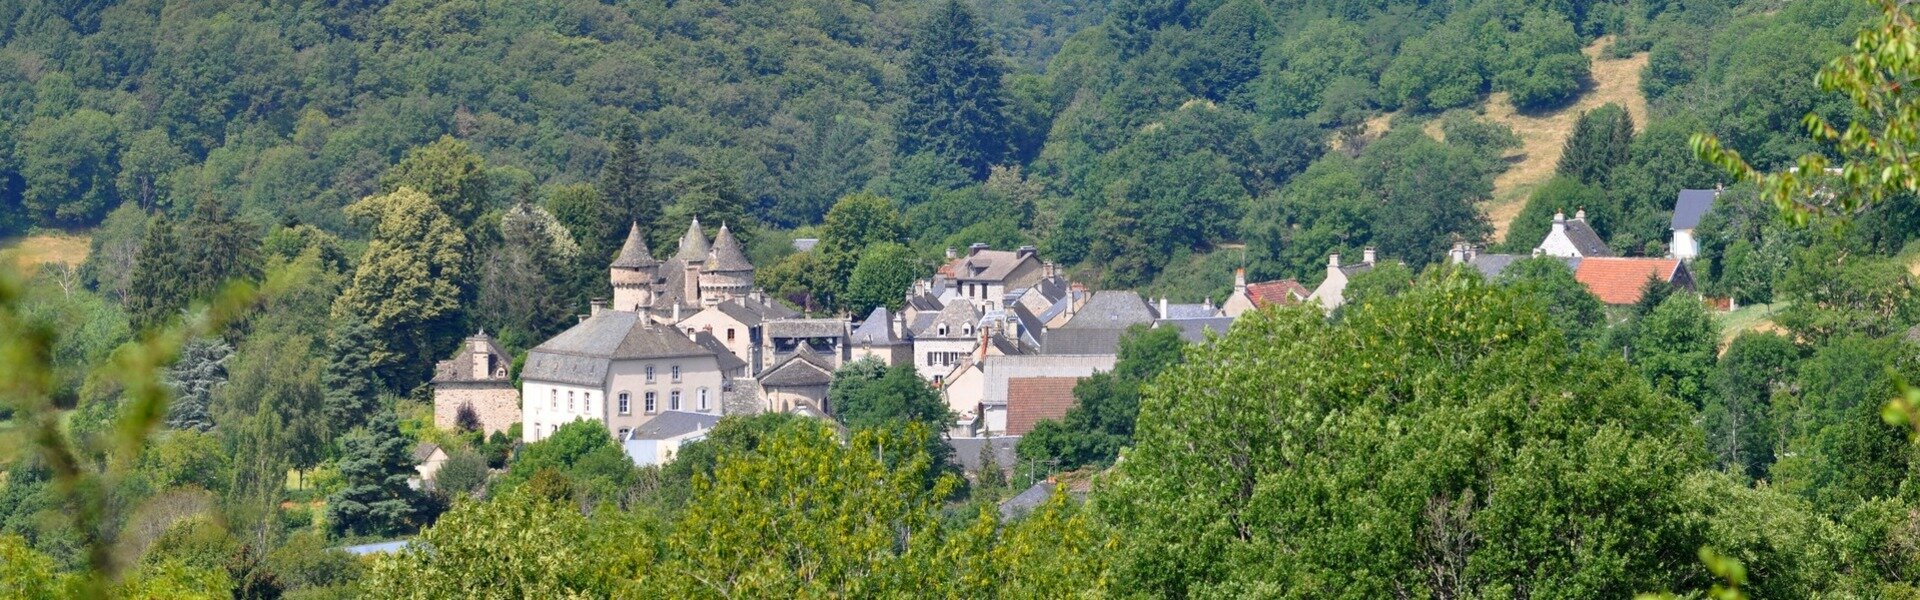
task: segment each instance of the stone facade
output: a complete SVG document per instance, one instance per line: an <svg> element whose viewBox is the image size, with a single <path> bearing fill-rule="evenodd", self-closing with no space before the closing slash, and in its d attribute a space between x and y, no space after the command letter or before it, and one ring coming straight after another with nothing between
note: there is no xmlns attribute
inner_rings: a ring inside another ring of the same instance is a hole
<svg viewBox="0 0 1920 600"><path fill-rule="evenodd" d="M521 422L522 415L519 393L508 381L495 382L444 383L436 384L434 392L434 411L435 427L442 429L458 429L458 413L462 406L471 406L481 424L483 433L490 435L496 431L505 432L513 425Z"/></svg>

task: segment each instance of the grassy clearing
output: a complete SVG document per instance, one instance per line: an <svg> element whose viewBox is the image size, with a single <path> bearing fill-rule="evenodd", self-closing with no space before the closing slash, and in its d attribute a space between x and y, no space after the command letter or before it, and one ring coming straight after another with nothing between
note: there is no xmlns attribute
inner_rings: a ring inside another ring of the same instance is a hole
<svg viewBox="0 0 1920 600"><path fill-rule="evenodd" d="M1715 320L1721 331L1720 347L1723 352L1734 338L1746 331L1766 332L1779 330L1778 326L1773 322L1772 317L1785 307L1785 303L1768 304L1747 306L1725 313L1715 314Z"/></svg>
<svg viewBox="0 0 1920 600"><path fill-rule="evenodd" d="M85 260L89 251L90 239L86 234L56 233L36 234L24 237L0 241L0 264L10 264L24 271L29 271L42 264L55 263L77 266Z"/></svg>
<svg viewBox="0 0 1920 600"><path fill-rule="evenodd" d="M1584 50L1592 61L1592 86L1573 104L1558 110L1535 114L1517 113L1504 92L1492 94L1485 106L1485 117L1491 121L1508 125L1521 138L1522 146L1507 156L1511 168L1496 178L1493 199L1481 206L1495 229L1494 240L1502 241L1512 220L1524 206L1525 200L1532 191L1552 177L1566 140L1570 135L1580 114L1608 103L1620 104L1628 110L1636 127L1644 127L1647 119L1647 104L1639 89L1640 72L1648 60L1645 53L1622 59L1605 58L1602 51L1613 39L1607 36L1596 41Z"/></svg>

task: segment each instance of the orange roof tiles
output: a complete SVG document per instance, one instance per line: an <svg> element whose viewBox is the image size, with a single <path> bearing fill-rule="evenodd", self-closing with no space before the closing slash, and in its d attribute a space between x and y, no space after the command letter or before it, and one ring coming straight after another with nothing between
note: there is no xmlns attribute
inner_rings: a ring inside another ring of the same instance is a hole
<svg viewBox="0 0 1920 600"><path fill-rule="evenodd" d="M1588 257L1581 259L1574 277L1604 303L1614 305L1632 304L1639 300L1642 290L1648 279L1657 278L1663 282L1672 282L1679 266L1679 260L1670 258L1643 258Z"/></svg>
<svg viewBox="0 0 1920 600"><path fill-rule="evenodd" d="M1264 307L1274 305L1286 305L1298 303L1303 300L1311 294L1303 285L1292 279L1247 284L1247 295L1256 307Z"/></svg>
<svg viewBox="0 0 1920 600"><path fill-rule="evenodd" d="M1019 436L1031 431L1040 420L1060 420L1075 403L1073 389L1080 379L1076 377L1016 377L1008 379L1008 404L1007 435Z"/></svg>

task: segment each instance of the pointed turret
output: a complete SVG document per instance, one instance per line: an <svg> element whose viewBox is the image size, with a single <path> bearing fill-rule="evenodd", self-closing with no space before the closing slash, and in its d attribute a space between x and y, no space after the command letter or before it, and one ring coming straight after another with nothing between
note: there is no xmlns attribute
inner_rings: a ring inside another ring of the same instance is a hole
<svg viewBox="0 0 1920 600"><path fill-rule="evenodd" d="M703 264L703 270L710 272L725 272L750 271L754 268L746 256L741 244L731 232L727 224L723 223Z"/></svg>
<svg viewBox="0 0 1920 600"><path fill-rule="evenodd" d="M710 247L699 222L697 218L692 219L687 230L680 239L675 257L686 264L693 265L702 263L709 252Z"/></svg>
<svg viewBox="0 0 1920 600"><path fill-rule="evenodd" d="M742 245L724 222L700 268L699 279L699 296L703 305L711 306L735 297L746 296L754 285L754 267L745 255Z"/></svg>
<svg viewBox="0 0 1920 600"><path fill-rule="evenodd" d="M618 268L639 268L658 265L658 261L651 255L641 231L635 221L631 226L629 234L619 254L611 266Z"/></svg>
<svg viewBox="0 0 1920 600"><path fill-rule="evenodd" d="M636 221L631 225L629 235L620 252L610 267L610 280L614 291L613 310L636 311L654 304L654 287L658 277L659 262L650 253Z"/></svg>

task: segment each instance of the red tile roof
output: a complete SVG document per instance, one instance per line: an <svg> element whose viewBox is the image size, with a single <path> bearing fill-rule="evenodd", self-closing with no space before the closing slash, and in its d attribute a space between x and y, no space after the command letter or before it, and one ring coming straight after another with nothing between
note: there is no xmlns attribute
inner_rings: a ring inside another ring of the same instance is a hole
<svg viewBox="0 0 1920 600"><path fill-rule="evenodd" d="M1073 389L1080 379L1075 377L1015 377L1008 380L1008 404L1007 435L1023 435L1032 430L1038 421L1047 419L1060 420L1075 403Z"/></svg>
<svg viewBox="0 0 1920 600"><path fill-rule="evenodd" d="M1311 292L1296 280L1290 279L1285 279L1251 284L1247 284L1247 295L1256 307L1264 307L1274 305L1288 305L1298 303L1309 296Z"/></svg>
<svg viewBox="0 0 1920 600"><path fill-rule="evenodd" d="M1604 303L1615 305L1633 304L1640 299L1642 290L1648 279L1657 277L1661 282L1672 282L1679 265L1678 259L1660 258L1587 257L1582 259L1575 273L1575 278Z"/></svg>

